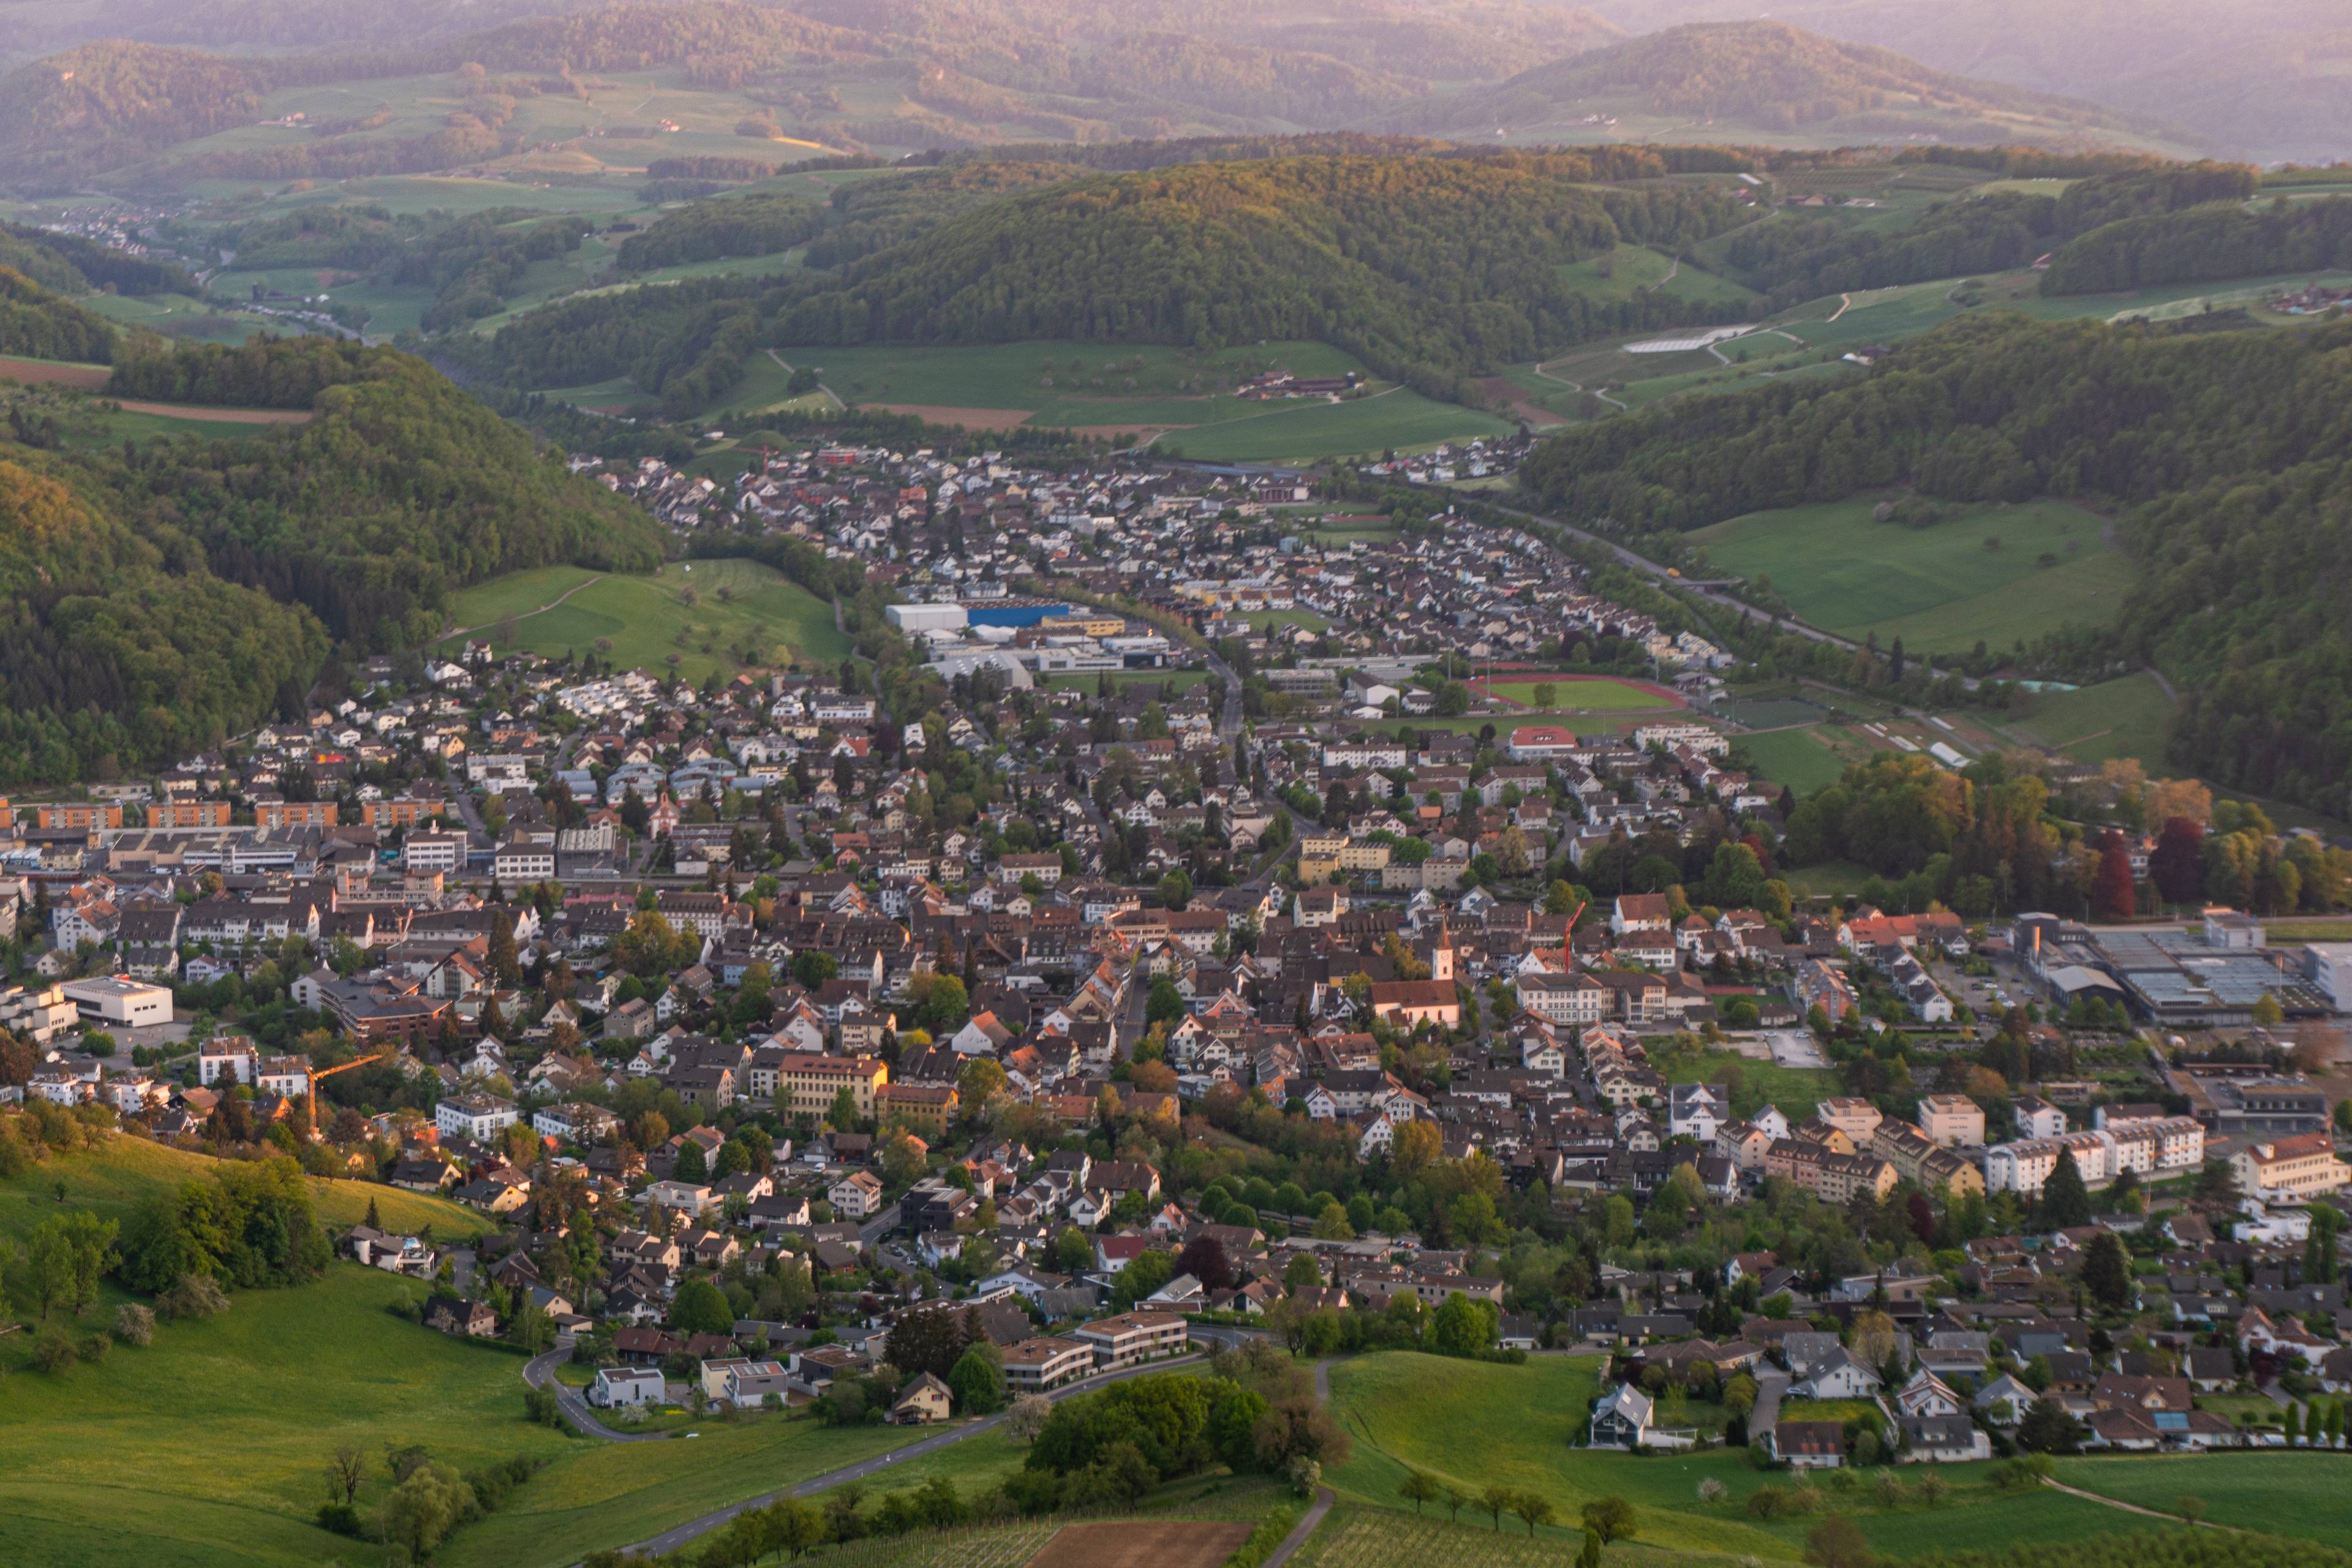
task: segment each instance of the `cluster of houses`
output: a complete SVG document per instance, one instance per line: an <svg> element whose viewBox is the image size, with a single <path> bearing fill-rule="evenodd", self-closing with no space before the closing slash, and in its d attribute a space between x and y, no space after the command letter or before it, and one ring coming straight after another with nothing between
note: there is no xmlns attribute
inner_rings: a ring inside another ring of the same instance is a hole
<svg viewBox="0 0 2352 1568"><path fill-rule="evenodd" d="M1337 547L1283 531L1309 489L1284 478L1208 479L1126 462L1071 475L924 451L828 447L774 454L731 489L647 462L601 475L682 531L748 523L862 563L910 638L982 642L1024 679L993 686L948 658L933 708L896 715L850 671L742 675L698 686L641 670L596 672L470 644L418 669L376 660L352 698L145 780L0 810L0 911L41 927L38 982L0 994L0 1023L37 1047L34 1078L0 1094L108 1102L160 1139L215 1137L226 1100L258 1128L286 1121L403 1187L454 1196L508 1227L464 1254L363 1226L347 1245L371 1267L493 1282L577 1339L614 1336L592 1400L611 1405L809 1399L869 1367L919 1276L956 1276L1018 1386L1045 1388L1182 1349L1189 1314L1265 1312L1296 1256L1316 1260L1315 1308L1506 1297L1466 1255L1391 1234L1334 1241L1226 1226L1176 1201L1150 1163L973 1134L985 1097L1024 1109L1038 1142L1139 1121L1162 1142L1253 1097L1295 1110L1366 1163L1410 1136L1440 1158L1491 1158L1515 1187L1648 1197L1683 1168L1725 1202L1777 1178L1841 1205L1898 1189L2036 1195L2067 1157L2090 1187L2200 1169L2212 1134L2251 1132L2231 1155L2267 1248L2346 1180L2325 1125L2306 1125L2268 1079L2203 1082L2186 1116L2152 1103L2099 1106L2086 1127L2032 1097L1999 1106L1996 1142L1980 1099L1929 1092L1905 1109L1837 1097L1801 1118L1724 1082L1667 1082L1660 1042L1751 1007L1755 1048L1882 991L1928 1029L1954 1015L1930 968L1972 950L1955 916L1689 907L1648 892L1580 912L1530 889L1549 861L1586 873L1778 817L1780 793L1725 765L1722 732L1677 715L1616 736L1505 722L1492 739L1399 723L1434 700L1431 660L1549 661L1569 647L1639 651L1703 689L1721 652L1599 597L1539 539L1468 521ZM1930 1357L1969 1335L2000 1337L2014 1275L2046 1279L2048 1256L1970 1250L1987 1301L1906 1320L1920 1375L1894 1388L1769 1324L1727 1352L1822 1389L1866 1376L1904 1419L1950 1423L1992 1379ZM880 1282L848 1323L753 1323L698 1342L664 1329L684 1279L789 1258L815 1274ZM173 1037L174 996L232 976L282 984L334 1043ZM1222 681L1160 685L1166 622L1246 655L1287 710L1244 729ZM1120 1269L1207 1237L1232 1268L1122 1298ZM583 1215L607 1233L603 1275L558 1289L554 1257ZM1119 662L1091 692L1026 682L1087 648ZM436 1296L438 1328L499 1331L480 1293ZM685 1113L654 1138L612 1108L656 1098ZM1648 1430L1640 1387L1614 1394L1608 1432ZM88 1048L101 1024L141 1042L142 1064ZM772 1135L747 1169L721 1130L751 1123ZM1603 1301L1576 1329L1608 1341L1629 1321ZM946 1392L916 1381L900 1399L921 1420ZM1543 1327L1504 1314L1505 1342L1534 1343ZM2276 1313L2264 1356L2303 1331ZM1698 1343L1649 1324L1630 1342ZM1041 575L1066 597L1013 593Z"/></svg>

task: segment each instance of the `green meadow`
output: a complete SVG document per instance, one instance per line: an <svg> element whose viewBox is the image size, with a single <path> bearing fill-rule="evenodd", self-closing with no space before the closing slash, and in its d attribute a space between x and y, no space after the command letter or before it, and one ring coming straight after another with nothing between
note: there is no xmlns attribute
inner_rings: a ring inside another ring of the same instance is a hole
<svg viewBox="0 0 2352 1568"><path fill-rule="evenodd" d="M1607 713L1678 708L1684 706L1680 700L1644 682L1636 682L1614 677L1568 674L1533 675L1487 679L1480 684L1488 694L1532 710L1540 705L1538 688L1548 685L1553 689L1552 710L1567 713Z"/></svg>
<svg viewBox="0 0 2352 1568"><path fill-rule="evenodd" d="M1662 292L1672 298L1705 304L1729 303L1748 304L1761 298L1751 290L1685 258L1678 266L1674 258L1644 246L1620 243L1610 254L1559 267L1561 279L1576 291L1599 300L1625 300L1638 293Z"/></svg>
<svg viewBox="0 0 2352 1568"><path fill-rule="evenodd" d="M1818 726L1809 725L1750 733L1734 733L1733 745L1747 752L1759 774L1774 783L1787 786L1801 796L1838 781L1845 763L1817 733Z"/></svg>
<svg viewBox="0 0 2352 1568"><path fill-rule="evenodd" d="M2153 675L2143 672L2070 691L2051 691L2033 694L2028 713L2005 727L2028 742L2060 752L2078 762L2095 763L2120 756L2142 759L2154 771L2160 765L2172 704Z"/></svg>
<svg viewBox="0 0 2352 1568"><path fill-rule="evenodd" d="M596 653L624 668L642 668L658 675L674 667L688 679L698 680L713 671L834 662L848 651L850 643L835 626L832 606L765 566L747 560L673 563L651 576L602 575L579 567L552 567L509 574L472 587L458 595L450 611L452 626L488 639L500 653L515 648L548 656Z"/></svg>
<svg viewBox="0 0 2352 1568"><path fill-rule="evenodd" d="M1900 636L1912 652L1964 652L1980 640L1998 649L2071 626L2100 625L2113 618L2130 583L2130 564L2105 543L2099 518L2062 501L1957 507L1941 522L1919 529L1872 520L1879 497L1862 498L1738 517L1693 533L1713 567L1757 580L1769 577L1772 591L1807 622L1848 637L1875 635L1883 646Z"/></svg>

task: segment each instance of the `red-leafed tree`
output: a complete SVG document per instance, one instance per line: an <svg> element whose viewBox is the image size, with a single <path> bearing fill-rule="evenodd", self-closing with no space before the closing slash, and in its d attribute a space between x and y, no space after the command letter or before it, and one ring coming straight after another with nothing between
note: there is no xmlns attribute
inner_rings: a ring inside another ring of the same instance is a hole
<svg viewBox="0 0 2352 1568"><path fill-rule="evenodd" d="M2168 903L2185 903L2199 898L2202 890L2204 826L2193 818L2177 816L2166 819L2150 857L2150 877L2161 897Z"/></svg>
<svg viewBox="0 0 2352 1568"><path fill-rule="evenodd" d="M1197 1236L1183 1247L1177 1260L1177 1271L1192 1274L1206 1290L1224 1289L1233 1280L1230 1262L1223 1244L1213 1236L1204 1233Z"/></svg>
<svg viewBox="0 0 2352 1568"><path fill-rule="evenodd" d="M2136 913L2136 891L2128 848L2121 832L2110 829L2102 835L2095 900L2100 911L2110 918L2128 919Z"/></svg>

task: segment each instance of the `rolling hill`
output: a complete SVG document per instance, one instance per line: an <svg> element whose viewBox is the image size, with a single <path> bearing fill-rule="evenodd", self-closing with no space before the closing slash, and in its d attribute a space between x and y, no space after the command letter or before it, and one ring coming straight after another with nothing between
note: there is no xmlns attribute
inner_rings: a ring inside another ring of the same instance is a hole
<svg viewBox="0 0 2352 1568"><path fill-rule="evenodd" d="M1496 86L1441 95L1382 112L1365 122L1370 129L1471 139L1599 141L1656 137L1833 145L1927 139L1964 144L2131 145L2175 152L2196 144L2195 133L2088 102L1939 72L1885 49L1843 43L1776 21L1685 25L1539 66Z"/></svg>
<svg viewBox="0 0 2352 1568"><path fill-rule="evenodd" d="M1539 155L1283 158L1189 163L1134 174L1092 174L1009 195L948 219L904 243L848 261L835 272L780 280L722 279L645 294L579 298L503 327L487 357L517 387L579 385L625 374L683 411L726 391L752 351L765 345L1007 342L1034 339L1206 347L1264 340L1315 339L1348 350L1385 376L1458 398L1464 374L1595 336L1715 318L1729 309L1665 293L1582 291L1563 268L1627 241L1686 247L1732 226L1744 211L1726 193L1696 184L1593 189L1593 182L1730 166L1728 156L1703 148L1665 154L1615 149Z"/></svg>
<svg viewBox="0 0 2352 1568"><path fill-rule="evenodd" d="M314 408L309 421L225 438L68 454L0 443L0 783L61 783L105 766L145 767L213 745L301 700L336 643L352 651L419 645L438 631L448 594L467 583L522 567L572 561L623 569L648 568L661 553L654 525L641 512L549 462L527 437L409 355L313 339L132 357L114 372L118 393Z"/></svg>
<svg viewBox="0 0 2352 1568"><path fill-rule="evenodd" d="M331 25L352 7L220 1L192 13L129 10L129 37L84 37L0 80L0 144L15 183L52 185L130 170L142 188L198 178L270 180L418 172L532 158L642 170L667 136L688 135L703 153L785 141L809 148L901 153L1034 140L1072 142L1336 127L1430 92L1433 82L1491 82L1618 36L1591 14L1515 0L1339 1L1180 0L1145 15L1117 0L935 0L753 5L724 0L537 6L531 15L433 8L397 39L356 16L346 31ZM95 29L113 17L65 7ZM664 112L635 121L657 89Z"/></svg>
<svg viewBox="0 0 2352 1568"><path fill-rule="evenodd" d="M2207 0L2084 0L2060 6L2032 0L1807 0L1766 5L1761 0L1592 0L1592 9L1633 31L1687 22L1745 20L1763 14L1826 37L1892 49L1941 71L2099 102L2195 128L2217 149L2262 160L2326 161L2352 156L2351 32L2336 0L2237 0L2219 10Z"/></svg>

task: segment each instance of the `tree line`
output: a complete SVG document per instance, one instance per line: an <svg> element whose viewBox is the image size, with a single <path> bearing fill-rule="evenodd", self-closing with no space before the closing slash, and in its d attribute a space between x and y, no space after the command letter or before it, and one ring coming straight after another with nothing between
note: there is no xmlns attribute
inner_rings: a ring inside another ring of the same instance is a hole
<svg viewBox="0 0 2352 1568"><path fill-rule="evenodd" d="M2055 253L2040 284L2045 297L2121 291L2163 284L2337 269L2352 266L2352 199L2336 197L2294 203L2282 196L2253 211L2240 199L2121 219L2076 237Z"/></svg>

